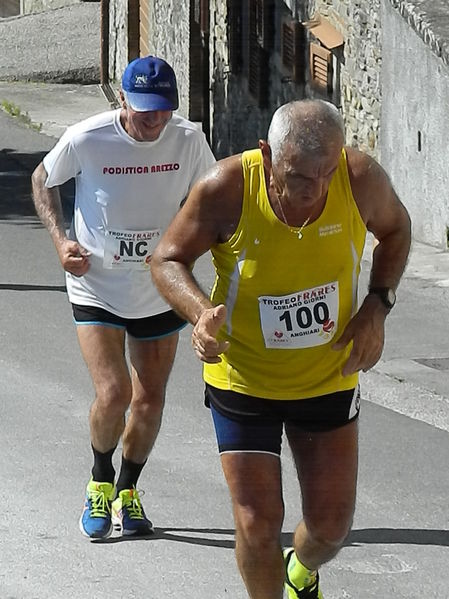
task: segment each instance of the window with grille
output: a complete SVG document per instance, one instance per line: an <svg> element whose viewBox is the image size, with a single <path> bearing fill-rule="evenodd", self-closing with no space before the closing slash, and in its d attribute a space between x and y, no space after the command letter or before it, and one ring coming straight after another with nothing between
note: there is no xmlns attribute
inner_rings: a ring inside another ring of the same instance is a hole
<svg viewBox="0 0 449 599"><path fill-rule="evenodd" d="M331 51L315 43L310 43L310 61L311 81L314 86L325 92L332 92L332 55Z"/></svg>
<svg viewBox="0 0 449 599"><path fill-rule="evenodd" d="M320 14L316 14L311 20L305 22L304 25L316 41L310 43L309 61L310 65L310 77L312 86L319 92L325 95L330 99L333 98L338 101L339 93L339 83L340 61L343 54L344 39L342 34L333 26L333 24Z"/></svg>
<svg viewBox="0 0 449 599"><path fill-rule="evenodd" d="M306 31L303 25L296 21L290 21L282 23L281 54L282 64L290 71L293 81L300 84L304 83L305 79L305 59L306 37Z"/></svg>
<svg viewBox="0 0 449 599"><path fill-rule="evenodd" d="M229 66L232 73L237 74L241 73L243 68L242 19L243 21L242 8L242 4L241 0L228 0L227 9L228 16L227 23L228 42L229 62Z"/></svg>
<svg viewBox="0 0 449 599"><path fill-rule="evenodd" d="M249 93L257 99L259 107L263 108L268 105L269 97L269 80L270 76L269 69L270 50L273 43L273 18L274 2L271 0L248 0L248 80Z"/></svg>
<svg viewBox="0 0 449 599"><path fill-rule="evenodd" d="M274 22L274 0L255 0L252 2L253 6L253 10L255 14L255 27L258 44L267 51L271 50L273 46Z"/></svg>

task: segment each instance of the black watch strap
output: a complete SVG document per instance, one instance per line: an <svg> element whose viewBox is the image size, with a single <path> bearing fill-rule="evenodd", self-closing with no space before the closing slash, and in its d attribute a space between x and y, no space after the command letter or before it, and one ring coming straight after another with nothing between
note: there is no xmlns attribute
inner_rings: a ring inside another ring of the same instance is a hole
<svg viewBox="0 0 449 599"><path fill-rule="evenodd" d="M385 307L389 310L393 308L396 302L396 296L395 292L392 288L386 287L369 287L369 294L374 294L378 296L381 300Z"/></svg>

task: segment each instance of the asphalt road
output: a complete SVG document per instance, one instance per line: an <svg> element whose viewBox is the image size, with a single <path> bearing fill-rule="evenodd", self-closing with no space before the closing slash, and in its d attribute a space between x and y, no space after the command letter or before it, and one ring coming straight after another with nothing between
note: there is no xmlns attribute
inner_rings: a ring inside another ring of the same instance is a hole
<svg viewBox="0 0 449 599"><path fill-rule="evenodd" d="M152 540L125 540L113 537L106 542L88 542L78 531L78 520L91 464L87 417L93 391L79 352L62 274L49 238L34 215L29 193L30 171L55 141L21 126L0 111L0 247L2 255L0 285L0 381L0 472L3 518L0 524L0 599L107 599L124 596L139 599L182 598L189 599L242 599L246 597L233 557L234 531L227 489L222 476L208 412L203 406L200 368L190 349L188 328L182 333L176 363L168 387L166 409L161 434L139 484L146 492L143 502L157 529ZM402 284L397 307L389 317L387 343L382 363L361 380L366 399L362 403L359 493L354 528L339 556L322 570L322 588L325 599L447 599L449 584L449 530L448 343L449 315L446 258L439 256L440 273L434 259L421 252L413 261ZM287 545L300 513L299 491L287 448L283 454L286 513L283 540ZM207 257L197 264L196 274L206 287L211 281L211 270ZM70 186L64 194L70 199Z"/></svg>

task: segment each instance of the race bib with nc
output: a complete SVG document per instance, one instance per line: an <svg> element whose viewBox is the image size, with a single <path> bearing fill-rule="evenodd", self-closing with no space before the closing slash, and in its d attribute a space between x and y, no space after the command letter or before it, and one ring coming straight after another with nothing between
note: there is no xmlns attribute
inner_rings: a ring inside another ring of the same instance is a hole
<svg viewBox="0 0 449 599"><path fill-rule="evenodd" d="M107 230L105 234L105 244L103 264L104 268L110 269L123 268L140 270L149 268L152 254L160 238L161 234L160 229L145 231Z"/></svg>

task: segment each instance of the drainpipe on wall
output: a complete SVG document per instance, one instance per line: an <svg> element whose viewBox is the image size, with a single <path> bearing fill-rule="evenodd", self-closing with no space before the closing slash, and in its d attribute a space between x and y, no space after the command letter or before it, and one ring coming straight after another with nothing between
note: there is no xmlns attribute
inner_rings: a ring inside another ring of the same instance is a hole
<svg viewBox="0 0 449 599"><path fill-rule="evenodd" d="M110 4L109 0L101 0L100 9L101 44L100 47L100 81L101 85L108 84L109 82L109 4Z"/></svg>
<svg viewBox="0 0 449 599"><path fill-rule="evenodd" d="M203 113L202 128L208 142L211 142L210 102L210 45L209 47L210 39L209 33L210 29L210 17L209 0L202 0L200 7L201 22L200 24L202 41L203 61L202 67L203 69L203 88L202 92L203 100Z"/></svg>

